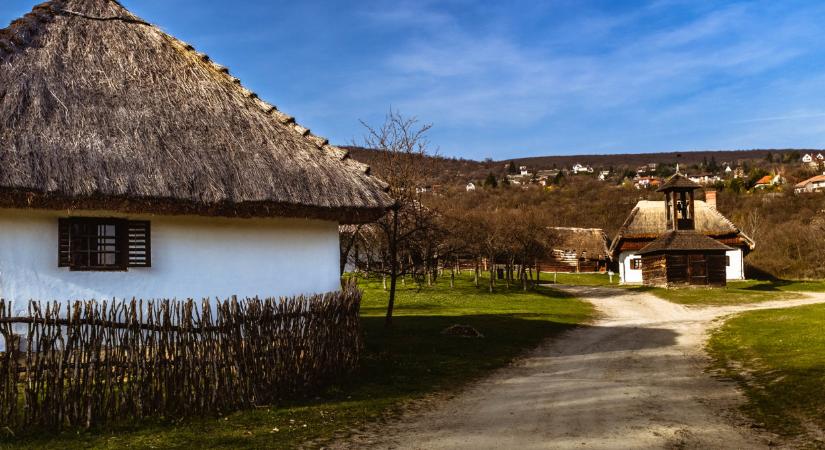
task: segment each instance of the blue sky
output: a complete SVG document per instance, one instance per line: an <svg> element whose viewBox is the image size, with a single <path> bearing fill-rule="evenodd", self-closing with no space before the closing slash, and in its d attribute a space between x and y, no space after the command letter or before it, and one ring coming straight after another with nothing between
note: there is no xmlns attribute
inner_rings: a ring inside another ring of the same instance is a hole
<svg viewBox="0 0 825 450"><path fill-rule="evenodd" d="M148 0L122 0L124 6L227 66L246 86L331 141L346 145L364 134L359 119L378 124L389 107L434 125L430 140L442 155L479 159L562 154L645 152L671 150L825 147L825 9L825 2L796 0L768 1L591 1L587 0L537 1L392 1ZM4 24L28 11L39 0L4 0L0 6L0 21Z"/></svg>

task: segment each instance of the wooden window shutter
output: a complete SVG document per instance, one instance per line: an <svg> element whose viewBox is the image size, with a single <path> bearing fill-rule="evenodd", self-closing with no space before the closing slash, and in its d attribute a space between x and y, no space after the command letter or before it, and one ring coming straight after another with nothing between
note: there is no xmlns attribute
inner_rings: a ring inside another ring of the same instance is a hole
<svg viewBox="0 0 825 450"><path fill-rule="evenodd" d="M151 244L150 221L128 221L128 253L127 267L151 267Z"/></svg>
<svg viewBox="0 0 825 450"><path fill-rule="evenodd" d="M71 263L71 240L70 236L71 224L69 219L60 218L58 222L58 267L70 267Z"/></svg>

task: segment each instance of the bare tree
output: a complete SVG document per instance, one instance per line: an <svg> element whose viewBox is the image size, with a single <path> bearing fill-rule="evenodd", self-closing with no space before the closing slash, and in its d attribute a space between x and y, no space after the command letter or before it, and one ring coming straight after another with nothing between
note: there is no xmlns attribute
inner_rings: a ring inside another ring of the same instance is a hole
<svg viewBox="0 0 825 450"><path fill-rule="evenodd" d="M383 270L389 277L389 296L385 324L387 328L391 326L396 293L397 279L402 274L400 256L404 251L405 244L430 225L420 199L422 192L426 186L429 173L428 168L431 158L426 158L429 144L426 135L431 128L430 124L421 124L414 118L405 118L399 112L391 111L386 115L383 125L376 128L362 122L367 131L363 141L363 146L378 151L378 155L373 164L376 172L389 186L388 194L395 200L395 204L388 214L376 223L382 232L386 245L385 266Z"/></svg>

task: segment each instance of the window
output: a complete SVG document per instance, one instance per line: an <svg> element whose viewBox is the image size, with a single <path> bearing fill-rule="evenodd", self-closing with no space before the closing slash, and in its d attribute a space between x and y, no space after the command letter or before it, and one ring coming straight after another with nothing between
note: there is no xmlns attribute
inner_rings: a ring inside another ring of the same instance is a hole
<svg viewBox="0 0 825 450"><path fill-rule="evenodd" d="M74 271L124 271L131 267L151 267L150 236L149 221L132 221L114 218L69 218L59 220L59 232L58 267L67 267Z"/></svg>
<svg viewBox="0 0 825 450"><path fill-rule="evenodd" d="M725 256L726 260L726 266L729 267L731 266L731 259L729 255L727 255Z"/></svg>
<svg viewBox="0 0 825 450"><path fill-rule="evenodd" d="M630 260L630 269L633 270L641 270L642 268L642 260L639 258L635 258Z"/></svg>

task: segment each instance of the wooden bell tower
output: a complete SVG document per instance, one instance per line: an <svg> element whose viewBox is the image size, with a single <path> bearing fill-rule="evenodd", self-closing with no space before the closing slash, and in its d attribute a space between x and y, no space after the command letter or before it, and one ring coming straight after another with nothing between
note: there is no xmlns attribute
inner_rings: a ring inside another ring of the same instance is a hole
<svg viewBox="0 0 825 450"><path fill-rule="evenodd" d="M677 171L658 191L665 194L665 203L666 227L664 233L639 251L642 261L642 277L644 285L665 287L688 286L724 286L726 282L726 254L731 248L697 230L695 202L695 191L701 187Z"/></svg>
<svg viewBox="0 0 825 450"><path fill-rule="evenodd" d="M658 191L663 192L665 196L665 205L668 231L680 231L695 230L695 208L694 204L695 196L695 190L700 187L682 175L677 173L663 186Z"/></svg>

